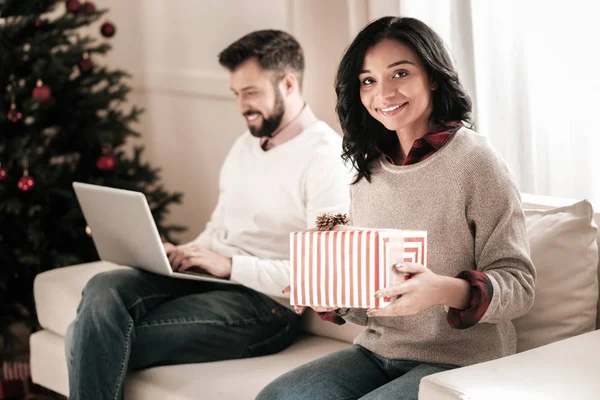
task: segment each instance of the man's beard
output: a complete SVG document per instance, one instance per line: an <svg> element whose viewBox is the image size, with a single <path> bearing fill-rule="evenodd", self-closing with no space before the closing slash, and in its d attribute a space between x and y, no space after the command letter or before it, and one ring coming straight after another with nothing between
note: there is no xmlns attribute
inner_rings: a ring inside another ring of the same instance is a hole
<svg viewBox="0 0 600 400"><path fill-rule="evenodd" d="M255 137L271 137L274 132L278 129L281 123L283 116L285 112L285 107L281 93L277 90L275 90L275 102L271 114L268 118L261 113L260 113L263 120L262 124L259 127L249 126L250 133ZM257 112L251 111L247 111L244 115L256 113Z"/></svg>

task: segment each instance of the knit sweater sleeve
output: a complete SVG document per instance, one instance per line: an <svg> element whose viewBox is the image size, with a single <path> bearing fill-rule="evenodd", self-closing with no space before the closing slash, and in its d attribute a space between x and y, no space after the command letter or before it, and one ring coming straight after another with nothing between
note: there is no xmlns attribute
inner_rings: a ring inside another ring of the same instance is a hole
<svg viewBox="0 0 600 400"><path fill-rule="evenodd" d="M493 288L491 301L479 323L499 323L512 320L526 313L533 305L536 272L530 257L525 218L521 205L520 195L514 177L500 156L490 146L482 145L476 147L466 155L464 160L454 160L453 164L459 186L465 196L465 211L468 224L474 238L476 269L486 275Z"/></svg>

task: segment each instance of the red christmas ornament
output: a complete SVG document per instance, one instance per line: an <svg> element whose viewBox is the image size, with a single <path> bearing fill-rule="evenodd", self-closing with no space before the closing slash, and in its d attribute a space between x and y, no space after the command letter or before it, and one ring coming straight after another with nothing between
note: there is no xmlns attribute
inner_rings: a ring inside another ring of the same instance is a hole
<svg viewBox="0 0 600 400"><path fill-rule="evenodd" d="M81 72L82 73L86 73L90 72L93 68L94 66L88 54L84 52L82 59L79 63L79 68Z"/></svg>
<svg viewBox="0 0 600 400"><path fill-rule="evenodd" d="M32 97L38 100L42 103L46 103L47 102L51 99L51 94L52 96L51 90L48 86L43 84L41 80L38 80L36 86L33 91L32 93Z"/></svg>
<svg viewBox="0 0 600 400"><path fill-rule="evenodd" d="M101 32L103 36L109 38L113 36L116 32L116 28L114 24L110 22L105 22L101 27Z"/></svg>
<svg viewBox="0 0 600 400"><path fill-rule="evenodd" d="M88 1L83 4L83 7L86 13L94 13L96 10L94 3Z"/></svg>
<svg viewBox="0 0 600 400"><path fill-rule="evenodd" d="M104 172L108 172L113 171L116 165L116 160L115 156L111 154L105 153L98 158L97 161L96 165L99 170Z"/></svg>
<svg viewBox="0 0 600 400"><path fill-rule="evenodd" d="M7 119L15 124L23 118L23 114L16 109L16 104L12 103L10 107L10 109L7 114Z"/></svg>
<svg viewBox="0 0 600 400"><path fill-rule="evenodd" d="M23 175L20 179L18 183L18 189L24 192L26 192L32 190L35 184L35 180L31 177L27 175Z"/></svg>
<svg viewBox="0 0 600 400"><path fill-rule="evenodd" d="M4 181L8 177L8 173L6 169L0 166L0 182Z"/></svg>
<svg viewBox="0 0 600 400"><path fill-rule="evenodd" d="M66 7L69 13L75 14L80 11L81 5L82 4L78 1L80 0L68 0L66 3Z"/></svg>
<svg viewBox="0 0 600 400"><path fill-rule="evenodd" d="M17 185L18 189L24 192L26 192L32 190L35 184L35 180L30 176L29 177L28 166L28 160L26 156L23 160L23 171L24 169L23 175L19 180Z"/></svg>

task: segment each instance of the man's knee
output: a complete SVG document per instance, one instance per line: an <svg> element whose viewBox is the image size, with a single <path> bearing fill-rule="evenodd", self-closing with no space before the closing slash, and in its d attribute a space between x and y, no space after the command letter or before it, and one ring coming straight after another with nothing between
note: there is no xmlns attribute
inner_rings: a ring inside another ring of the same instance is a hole
<svg viewBox="0 0 600 400"><path fill-rule="evenodd" d="M140 271L133 269L118 269L99 273L95 275L89 280L84 289L84 293L88 292L99 291L104 292L109 289L120 290L129 286L140 278Z"/></svg>
<svg viewBox="0 0 600 400"><path fill-rule="evenodd" d="M128 293L134 286L134 282L139 279L139 271L132 269L124 269L99 273L91 278L86 285L83 291L83 297L80 306L80 310L84 308L89 312L104 311L108 310L115 306L122 306L126 299Z"/></svg>

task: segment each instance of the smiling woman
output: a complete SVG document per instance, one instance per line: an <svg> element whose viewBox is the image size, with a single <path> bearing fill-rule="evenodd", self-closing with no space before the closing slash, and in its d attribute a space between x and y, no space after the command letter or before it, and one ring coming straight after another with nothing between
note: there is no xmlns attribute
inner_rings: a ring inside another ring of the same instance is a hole
<svg viewBox="0 0 600 400"><path fill-rule="evenodd" d="M361 308L339 309L321 314L322 318L335 323L351 322L368 327L356 339L352 347L311 362L280 377L261 392L258 399L295 399L335 398L376 400L392 398L417 399L420 378L438 372L516 353L516 340L512 320L528 311L533 301L535 271L529 256L525 221L516 184L506 165L483 137L465 126L470 119L471 105L441 40L433 30L419 20L408 18L385 17L370 23L355 39L342 58L336 81L337 111L344 134L344 157L353 163L358 173L351 191L350 224L371 229L425 230L428 234L428 266L407 262L395 265L396 282L374 295L394 297L387 307L371 310Z"/></svg>
<svg viewBox="0 0 600 400"><path fill-rule="evenodd" d="M420 21L408 18L402 19L402 29L397 25L391 24L388 18L382 18L367 26L356 38L341 61L336 80L337 105L336 109L345 134L344 145L344 157L352 161L358 172L357 179L370 178L370 163L382 153L386 154L397 164L403 164L414 141L435 129L439 129L454 121L461 121L468 125L470 121L471 101L459 81L458 76L439 36L430 30L419 31Z"/></svg>
<svg viewBox="0 0 600 400"><path fill-rule="evenodd" d="M408 154L404 149L410 149L413 142L432 129L433 124L430 120L432 110L431 99L431 94L437 86L430 79L418 55L406 45L395 40L384 39L369 50L365 55L364 68L360 73L360 95L361 101L371 116L389 130L397 132L400 143L400 152L390 156L396 164L401 164Z"/></svg>

